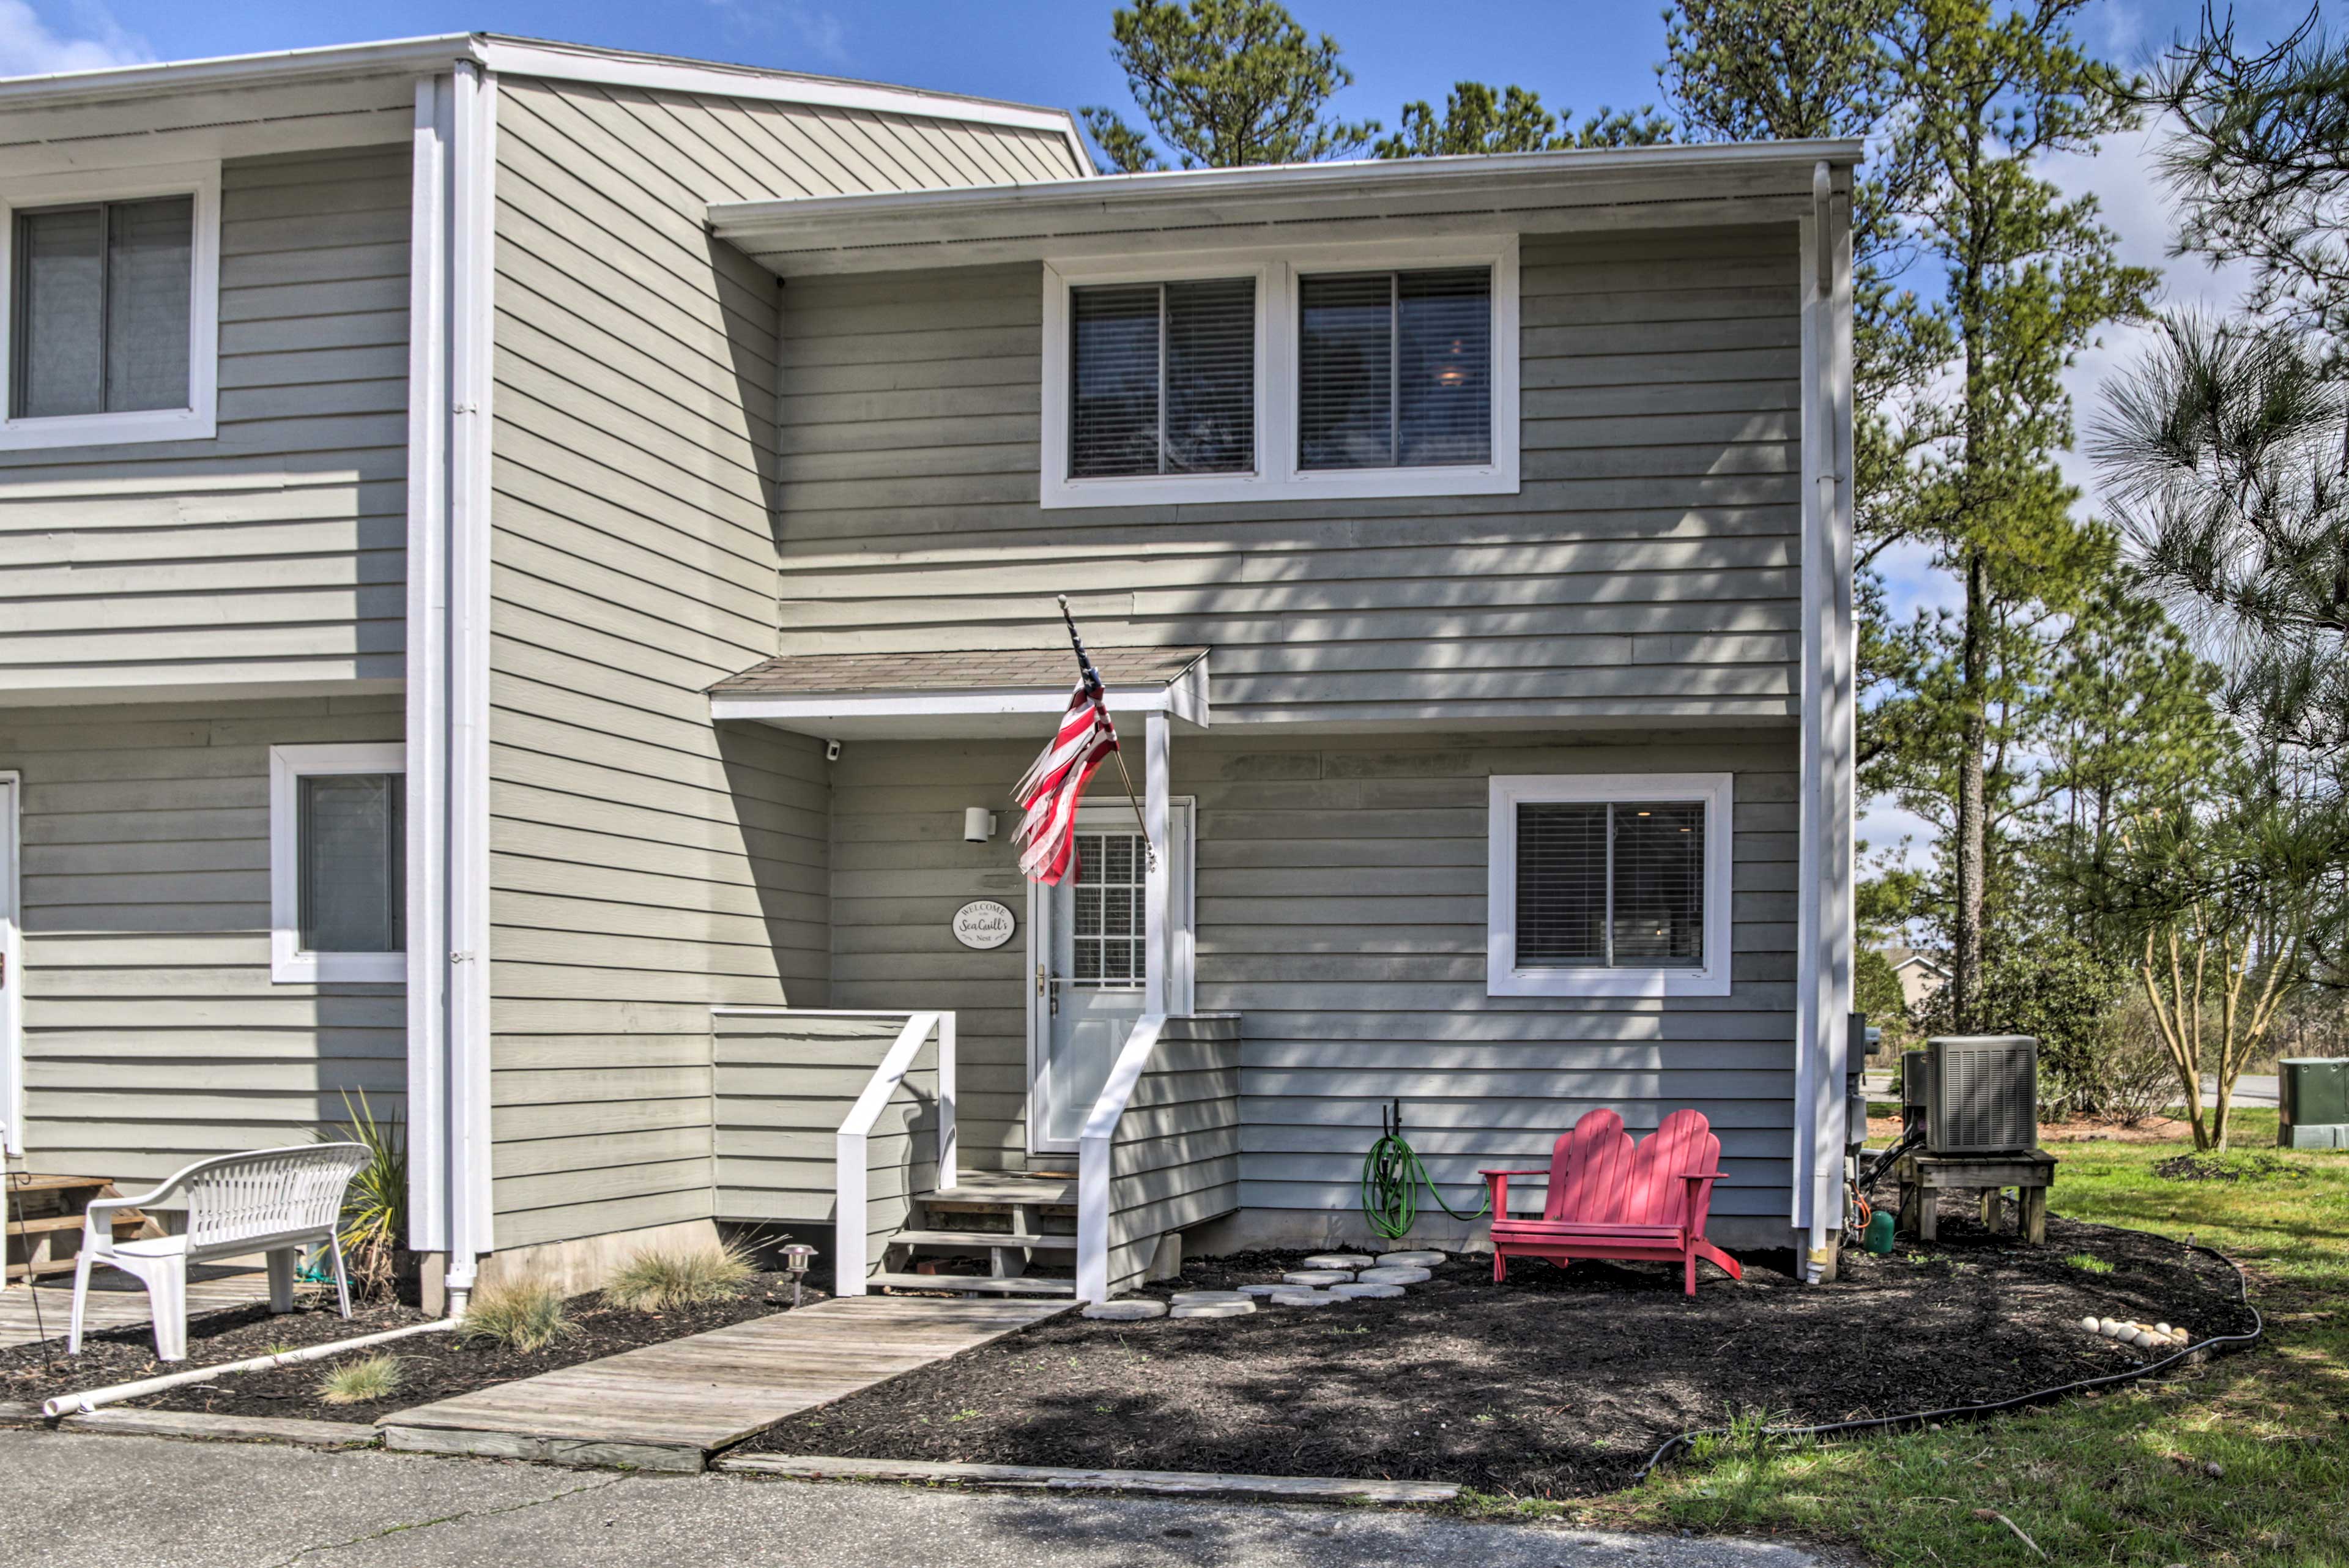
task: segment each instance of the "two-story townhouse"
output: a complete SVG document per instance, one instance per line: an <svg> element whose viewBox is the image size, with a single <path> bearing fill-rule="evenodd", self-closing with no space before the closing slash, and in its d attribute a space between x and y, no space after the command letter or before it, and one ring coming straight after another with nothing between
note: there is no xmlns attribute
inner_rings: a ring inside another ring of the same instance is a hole
<svg viewBox="0 0 2349 1568"><path fill-rule="evenodd" d="M8 401L0 441L0 801L8 1153L28 1168L146 1178L202 1154L303 1138L359 1090L408 1126L413 1240L448 1289L522 1269L583 1282L624 1249L764 1220L886 1260L915 1215L1076 1216L1075 1244L994 1249L997 1288L1109 1293L1144 1273L1175 1235L1202 1245L1356 1238L1359 1162L1392 1102L1454 1205L1473 1206L1477 1167L1524 1164L1585 1108L1614 1105L1635 1130L1693 1104L1723 1138L1715 1239L1830 1256L1840 1211L1850 839L1848 143L1679 148L1097 178L1064 113L864 84L471 36L0 83ZM1009 840L1009 791L1070 696L1063 593L1102 665L1140 800L1100 775L1066 883L1028 886Z"/></svg>

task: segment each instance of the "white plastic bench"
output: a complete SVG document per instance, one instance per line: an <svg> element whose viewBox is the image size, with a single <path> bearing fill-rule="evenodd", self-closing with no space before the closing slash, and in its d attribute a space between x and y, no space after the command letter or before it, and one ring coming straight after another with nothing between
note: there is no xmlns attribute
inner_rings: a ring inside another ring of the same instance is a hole
<svg viewBox="0 0 2349 1568"><path fill-rule="evenodd" d="M208 1158L190 1165L146 1193L90 1202L76 1268L67 1351L79 1354L89 1273L96 1265L111 1265L140 1280L148 1292L158 1359L177 1362L186 1356L186 1274L190 1263L266 1252L272 1312L290 1312L298 1250L320 1242L329 1247L343 1318L350 1317L350 1301L337 1231L346 1189L370 1157L363 1145L347 1142L292 1146ZM115 1241L109 1216L119 1208L185 1207L185 1233L159 1239Z"/></svg>

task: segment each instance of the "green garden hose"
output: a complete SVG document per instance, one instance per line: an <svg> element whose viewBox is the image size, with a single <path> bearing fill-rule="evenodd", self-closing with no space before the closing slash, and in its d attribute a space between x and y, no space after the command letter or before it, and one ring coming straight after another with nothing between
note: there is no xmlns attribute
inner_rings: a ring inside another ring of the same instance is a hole
<svg viewBox="0 0 2349 1568"><path fill-rule="evenodd" d="M1464 1213L1450 1209L1417 1156L1402 1136L1399 1099L1391 1111L1381 1108L1382 1134L1366 1156L1361 1179L1361 1208L1366 1221L1377 1234L1389 1240L1402 1240L1411 1231L1417 1217L1419 1188L1423 1187L1444 1211L1456 1220L1466 1221L1481 1217L1490 1206L1490 1192L1473 1212Z"/></svg>

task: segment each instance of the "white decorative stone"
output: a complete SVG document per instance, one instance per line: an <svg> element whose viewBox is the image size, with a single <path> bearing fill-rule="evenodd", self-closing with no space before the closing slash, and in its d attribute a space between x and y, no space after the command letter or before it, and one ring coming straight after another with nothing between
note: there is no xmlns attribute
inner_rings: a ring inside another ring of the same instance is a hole
<svg viewBox="0 0 2349 1568"><path fill-rule="evenodd" d="M1087 1319L1126 1322L1158 1318L1166 1314L1169 1310L1165 1303L1148 1299L1131 1298L1087 1305L1081 1314Z"/></svg>
<svg viewBox="0 0 2349 1568"><path fill-rule="evenodd" d="M1173 1305L1244 1303L1250 1299L1247 1293L1235 1290L1191 1290L1174 1293L1170 1299Z"/></svg>
<svg viewBox="0 0 2349 1568"><path fill-rule="evenodd" d="M2100 1320L2093 1315L2084 1317L2081 1321L2081 1326L2085 1330L2093 1334L2101 1334Z"/></svg>
<svg viewBox="0 0 2349 1568"><path fill-rule="evenodd" d="M1222 1318L1250 1314L1257 1311L1257 1303L1246 1296L1235 1300L1206 1302L1178 1302L1170 1308L1168 1316L1176 1319L1199 1318Z"/></svg>
<svg viewBox="0 0 2349 1568"><path fill-rule="evenodd" d="M1402 1266L1381 1266L1363 1271L1356 1277L1360 1282L1405 1285L1427 1282L1432 1276L1428 1269L1422 1267Z"/></svg>
<svg viewBox="0 0 2349 1568"><path fill-rule="evenodd" d="M1308 1269L1285 1272L1282 1276L1283 1283L1293 1286L1318 1287L1350 1282L1354 1276L1347 1271L1332 1269Z"/></svg>
<svg viewBox="0 0 2349 1568"><path fill-rule="evenodd" d="M1431 1268L1446 1261L1447 1254L1440 1251L1431 1250L1414 1250L1381 1253L1376 1259L1376 1265L1382 1266L1423 1267Z"/></svg>
<svg viewBox="0 0 2349 1568"><path fill-rule="evenodd" d="M1322 1291L1308 1288L1288 1288L1274 1293L1268 1298L1272 1303L1284 1306L1312 1307L1326 1306L1342 1299Z"/></svg>
<svg viewBox="0 0 2349 1568"><path fill-rule="evenodd" d="M1268 1297L1285 1289L1297 1288L1276 1283L1249 1283L1238 1287L1239 1293L1250 1298L1260 1298Z"/></svg>
<svg viewBox="0 0 2349 1568"><path fill-rule="evenodd" d="M1345 1253L1327 1253L1306 1257L1302 1262L1302 1267L1310 1270L1335 1270L1352 1271L1372 1266L1372 1259L1366 1255Z"/></svg>
<svg viewBox="0 0 2349 1568"><path fill-rule="evenodd" d="M1330 1295L1344 1299L1381 1299L1399 1297L1405 1293L1404 1288L1400 1284L1351 1282L1333 1285L1327 1290Z"/></svg>

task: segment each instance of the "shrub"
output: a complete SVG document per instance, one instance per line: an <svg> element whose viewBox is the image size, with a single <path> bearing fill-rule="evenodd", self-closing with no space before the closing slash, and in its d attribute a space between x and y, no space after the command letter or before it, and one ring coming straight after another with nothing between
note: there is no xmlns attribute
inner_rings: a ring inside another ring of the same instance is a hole
<svg viewBox="0 0 2349 1568"><path fill-rule="evenodd" d="M647 1313L733 1299L742 1294L754 1272L746 1251L735 1244L668 1251L641 1251L618 1270L603 1289L604 1300L614 1305Z"/></svg>
<svg viewBox="0 0 2349 1568"><path fill-rule="evenodd" d="M340 1220L340 1239L350 1280L362 1300L388 1300L392 1296L407 1229L408 1173L403 1126L398 1119L378 1120L362 1091L354 1105L351 1096L344 1095L347 1123L340 1127L321 1128L322 1140L356 1142L367 1147L368 1158L347 1188Z"/></svg>
<svg viewBox="0 0 2349 1568"><path fill-rule="evenodd" d="M2181 1095L2181 1085L2168 1050L2160 1036L2151 1008L2142 998L2132 998L2119 1011L2114 1037L2097 1067L2097 1104L2102 1115L2121 1127L2134 1127L2157 1116Z"/></svg>
<svg viewBox="0 0 2349 1568"><path fill-rule="evenodd" d="M462 1344L490 1343L524 1353L536 1352L580 1332L566 1314L564 1298L553 1284L538 1280L521 1280L492 1284L475 1292L456 1334Z"/></svg>
<svg viewBox="0 0 2349 1568"><path fill-rule="evenodd" d="M378 1354L335 1366L325 1374L316 1386L321 1400L332 1406L367 1403L388 1398L397 1392L402 1377L398 1358L388 1354Z"/></svg>

